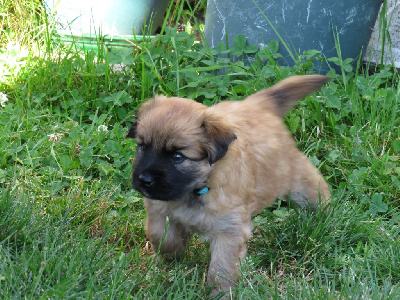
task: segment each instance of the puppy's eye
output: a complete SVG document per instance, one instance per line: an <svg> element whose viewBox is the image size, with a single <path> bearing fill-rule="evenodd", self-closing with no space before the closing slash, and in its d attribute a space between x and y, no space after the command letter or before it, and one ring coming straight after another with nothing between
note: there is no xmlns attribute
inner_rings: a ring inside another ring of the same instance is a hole
<svg viewBox="0 0 400 300"><path fill-rule="evenodd" d="M184 155L179 152L176 152L172 153L172 159L173 163L174 163L178 164L183 162L186 158Z"/></svg>

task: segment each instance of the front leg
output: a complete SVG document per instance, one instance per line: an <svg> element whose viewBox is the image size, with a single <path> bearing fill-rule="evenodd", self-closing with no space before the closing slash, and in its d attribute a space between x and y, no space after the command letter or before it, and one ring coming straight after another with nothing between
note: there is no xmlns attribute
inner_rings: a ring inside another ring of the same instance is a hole
<svg viewBox="0 0 400 300"><path fill-rule="evenodd" d="M152 245L153 251L157 252L158 250L167 260L171 260L181 257L186 247L188 239L190 238L190 234L180 223L170 220L167 228L166 216L162 214L154 207L151 204L147 203L146 208L147 212L146 227L145 225L146 235Z"/></svg>
<svg viewBox="0 0 400 300"><path fill-rule="evenodd" d="M209 285L214 287L212 295L215 296L222 292L226 292L235 286L235 282L239 280L240 276L238 265L242 259L242 262L246 255L247 248L246 247L246 243L250 236L250 226L246 225L239 229L239 228L233 232L220 232L211 237L210 245L211 259L207 280Z"/></svg>

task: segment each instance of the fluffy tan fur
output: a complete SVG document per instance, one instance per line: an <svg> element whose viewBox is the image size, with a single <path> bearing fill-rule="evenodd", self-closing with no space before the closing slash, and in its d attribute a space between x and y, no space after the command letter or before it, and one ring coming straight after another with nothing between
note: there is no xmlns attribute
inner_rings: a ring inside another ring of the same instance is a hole
<svg viewBox="0 0 400 300"><path fill-rule="evenodd" d="M187 190L191 190L207 186L210 192L200 197L189 191L183 198L170 201L163 201L144 198L147 214L146 231L155 251L160 250L162 254L173 256L181 256L191 232L201 232L210 242L211 260L208 273L208 283L215 286L215 293L228 290L238 278L239 274L237 264L246 256L246 243L251 235L251 216L258 213L273 203L278 196L288 196L302 206L309 204L315 209L322 200L322 207L330 200L330 193L327 184L317 170L297 148L293 139L281 118L299 99L320 88L328 79L323 76L292 76L269 88L254 94L243 101L225 101L209 108L192 100L157 96L144 104L139 111L134 136L138 142L150 144L156 149L177 147L189 159L178 168L195 168L200 174ZM170 222L164 242L160 245L164 233L167 216ZM218 156L224 145L228 147L222 158Z"/></svg>

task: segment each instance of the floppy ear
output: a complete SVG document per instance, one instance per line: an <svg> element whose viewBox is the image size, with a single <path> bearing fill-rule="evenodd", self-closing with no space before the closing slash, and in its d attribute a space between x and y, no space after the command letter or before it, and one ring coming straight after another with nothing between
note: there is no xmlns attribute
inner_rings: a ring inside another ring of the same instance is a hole
<svg viewBox="0 0 400 300"><path fill-rule="evenodd" d="M135 120L133 124L131 126L126 136L126 138L136 138L137 122L137 120Z"/></svg>
<svg viewBox="0 0 400 300"><path fill-rule="evenodd" d="M219 117L209 113L206 114L203 122L202 127L204 131L207 142L205 146L207 151L210 165L214 164L215 162L224 157L228 150L230 144L236 139L236 135L234 134L232 126L228 123Z"/></svg>

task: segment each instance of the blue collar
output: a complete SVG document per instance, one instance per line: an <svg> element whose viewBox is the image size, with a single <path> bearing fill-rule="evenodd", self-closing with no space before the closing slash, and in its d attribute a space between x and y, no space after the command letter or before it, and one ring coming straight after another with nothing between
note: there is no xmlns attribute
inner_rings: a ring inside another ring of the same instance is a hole
<svg viewBox="0 0 400 300"><path fill-rule="evenodd" d="M195 192L197 195L205 195L209 190L209 188L207 187L205 187L201 189L196 189Z"/></svg>

